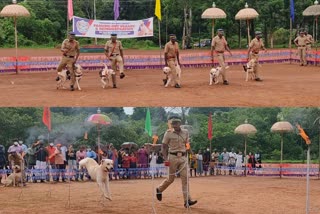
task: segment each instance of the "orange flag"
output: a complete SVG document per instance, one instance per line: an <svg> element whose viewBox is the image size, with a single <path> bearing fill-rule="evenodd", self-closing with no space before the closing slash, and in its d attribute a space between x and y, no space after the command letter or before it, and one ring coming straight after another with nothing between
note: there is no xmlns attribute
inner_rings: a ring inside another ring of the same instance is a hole
<svg viewBox="0 0 320 214"><path fill-rule="evenodd" d="M49 133L51 130L51 116L50 107L44 107L43 110L43 114L42 119L43 123L47 126Z"/></svg>
<svg viewBox="0 0 320 214"><path fill-rule="evenodd" d="M153 135L152 140L153 138L153 144L157 144L158 138L160 138L156 135Z"/></svg>
<svg viewBox="0 0 320 214"><path fill-rule="evenodd" d="M301 127L298 123L297 125L296 125L299 131L299 135L304 139L307 145L310 145L311 143L311 139L310 141L309 137Z"/></svg>

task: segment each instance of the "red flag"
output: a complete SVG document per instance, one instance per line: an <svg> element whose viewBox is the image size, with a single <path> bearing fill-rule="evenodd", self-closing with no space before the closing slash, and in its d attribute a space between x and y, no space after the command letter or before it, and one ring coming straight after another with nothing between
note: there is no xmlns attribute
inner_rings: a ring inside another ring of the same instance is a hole
<svg viewBox="0 0 320 214"><path fill-rule="evenodd" d="M42 119L43 123L47 126L48 130L51 131L51 118L50 107L44 107L43 111L43 115Z"/></svg>
<svg viewBox="0 0 320 214"><path fill-rule="evenodd" d="M208 139L211 140L213 136L212 135L212 117L210 112L208 120Z"/></svg>
<svg viewBox="0 0 320 214"><path fill-rule="evenodd" d="M68 20L71 20L73 16L73 4L72 0L68 0Z"/></svg>
<svg viewBox="0 0 320 214"><path fill-rule="evenodd" d="M310 145L311 143L311 141L309 137L305 132L303 128L298 124L296 125L299 131L299 135L304 139L307 145Z"/></svg>

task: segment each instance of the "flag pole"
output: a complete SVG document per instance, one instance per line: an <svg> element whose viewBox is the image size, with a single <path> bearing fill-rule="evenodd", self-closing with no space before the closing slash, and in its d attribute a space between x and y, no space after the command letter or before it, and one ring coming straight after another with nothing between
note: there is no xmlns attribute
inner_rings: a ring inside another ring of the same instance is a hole
<svg viewBox="0 0 320 214"><path fill-rule="evenodd" d="M158 18L158 22L159 34L159 42L160 54L159 52L160 56L160 65L162 68L162 59L161 54L162 56L161 45L161 28L160 21Z"/></svg>
<svg viewBox="0 0 320 214"><path fill-rule="evenodd" d="M308 145L307 156L307 174L306 179L307 177L306 190L306 214L310 213L309 212L309 185L310 187L309 183L310 179L309 175L310 171L310 145Z"/></svg>
<svg viewBox="0 0 320 214"><path fill-rule="evenodd" d="M289 60L291 65L292 61L292 18L290 18L290 32L289 43L290 57L290 58Z"/></svg>

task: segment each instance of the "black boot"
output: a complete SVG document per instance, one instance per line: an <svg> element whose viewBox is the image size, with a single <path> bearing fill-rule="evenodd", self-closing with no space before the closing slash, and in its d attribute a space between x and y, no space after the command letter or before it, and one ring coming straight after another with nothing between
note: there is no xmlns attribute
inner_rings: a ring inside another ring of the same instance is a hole
<svg viewBox="0 0 320 214"><path fill-rule="evenodd" d="M197 202L197 200L191 201L193 200L188 200L188 204L187 201L185 201L184 206L186 208L190 207L191 206L196 204Z"/></svg>

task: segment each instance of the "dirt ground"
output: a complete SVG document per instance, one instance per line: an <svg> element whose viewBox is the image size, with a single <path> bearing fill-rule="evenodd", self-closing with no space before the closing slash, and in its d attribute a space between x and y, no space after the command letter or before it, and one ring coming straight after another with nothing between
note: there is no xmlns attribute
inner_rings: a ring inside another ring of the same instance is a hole
<svg viewBox="0 0 320 214"><path fill-rule="evenodd" d="M110 88L102 89L99 77L98 71L85 71L81 84L82 91L56 90L55 72L29 73L11 74L0 74L0 106L12 106L16 107L25 106L95 106L111 106L115 107L132 106L178 106L203 107L207 106L254 107L268 107L272 106L295 107L320 106L320 89L319 85L320 75L320 67L313 66L301 67L296 64L264 64L261 68L264 81L260 82L250 81L245 83L245 73L241 66L230 66L228 73L230 85L226 86L221 84L209 86L209 68L182 68L182 89L164 88L162 81L164 75L161 70L127 70L125 78L120 80L118 76L118 89ZM58 55L58 49L41 49L37 50L21 49L20 55L38 56L43 55ZM127 54L155 54L160 51L125 50ZM13 49L6 49L0 52L0 56L8 56L13 55ZM198 50L186 50L181 53L193 52ZM65 84L69 88L69 81Z"/></svg>
<svg viewBox="0 0 320 214"><path fill-rule="evenodd" d="M306 178L285 178L281 179L273 177L243 177L219 176L217 177L199 177L190 179L191 196L199 202L188 210L183 207L183 200L181 190L181 183L179 177L163 194L163 199L160 203L152 197L153 189L163 180L159 178L152 181L151 179L143 180L123 180L111 181L110 187L113 197L113 201L101 201L100 193L96 183L92 182L69 183L45 184L29 184L25 187L0 188L0 214L19 213L129 213L140 213L177 214L188 213L211 214L282 214L286 213L295 214L305 213L306 195ZM310 214L320 213L320 180L314 179L310 181Z"/></svg>

